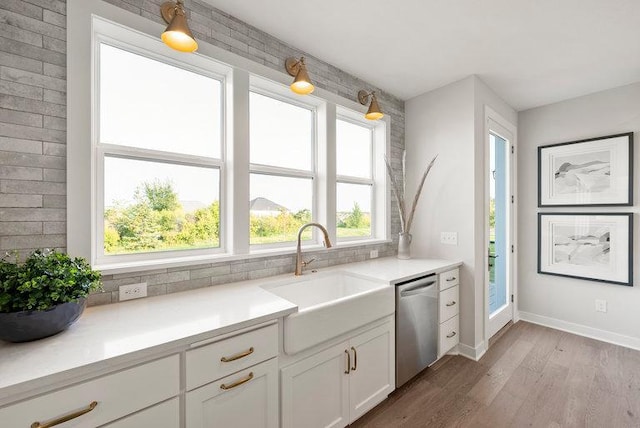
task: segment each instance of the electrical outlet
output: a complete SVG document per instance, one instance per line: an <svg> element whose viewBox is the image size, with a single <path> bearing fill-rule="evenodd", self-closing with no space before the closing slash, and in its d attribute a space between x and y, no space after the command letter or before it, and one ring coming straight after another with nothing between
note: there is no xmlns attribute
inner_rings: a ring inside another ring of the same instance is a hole
<svg viewBox="0 0 640 428"><path fill-rule="evenodd" d="M378 250L371 250L370 253L370 258L373 259L378 257Z"/></svg>
<svg viewBox="0 0 640 428"><path fill-rule="evenodd" d="M119 286L119 301L122 301L145 297L147 296L147 282L142 282L144 283L139 283L127 285Z"/></svg>
<svg viewBox="0 0 640 428"><path fill-rule="evenodd" d="M598 312L602 312L606 313L607 311L607 301L605 300L596 299L595 302L595 310Z"/></svg>
<svg viewBox="0 0 640 428"><path fill-rule="evenodd" d="M441 236L440 239L441 243L451 245L458 245L457 232L441 232Z"/></svg>

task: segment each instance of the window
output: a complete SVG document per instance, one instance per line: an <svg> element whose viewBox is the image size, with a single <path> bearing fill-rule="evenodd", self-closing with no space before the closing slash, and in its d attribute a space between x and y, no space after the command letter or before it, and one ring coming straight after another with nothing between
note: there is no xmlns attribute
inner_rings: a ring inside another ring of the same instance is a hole
<svg viewBox="0 0 640 428"><path fill-rule="evenodd" d="M90 260L92 265L106 273L134 272L159 267L173 267L293 251L300 226L313 220L325 225L335 245L358 245L367 240L388 240L390 225L390 206L383 155L388 152L389 131L388 118L374 123L363 120L362 113L342 106L357 106L354 101L335 95L302 97L292 94L287 86L261 76L267 69L203 42L198 54L186 55L169 49L137 20L101 6L98 0L70 3L74 17L69 26L69 50L78 53L68 67L69 88L68 115L73 118L67 130L67 195L67 250ZM320 247L321 239L315 228L307 228L302 237L308 249Z"/></svg>
<svg viewBox="0 0 640 428"><path fill-rule="evenodd" d="M336 196L336 234L339 239L355 239L372 236L374 184L373 169L373 129L365 125L346 119L341 118L336 121L336 167L337 173Z"/></svg>
<svg viewBox="0 0 640 428"><path fill-rule="evenodd" d="M190 250L215 249L220 247L220 196L221 192L223 92L221 80L198 70L136 53L134 48L122 45L116 46L102 42L98 44L99 65L97 78L98 122L97 148L99 171L97 178L99 193L96 223L99 227L97 250L98 260L148 257L149 253ZM169 90L174 82L176 90Z"/></svg>
<svg viewBox="0 0 640 428"><path fill-rule="evenodd" d="M313 210L315 194L313 181L315 173L314 159L315 137L315 111L310 107L299 105L268 95L252 91L250 97L250 245L277 244L296 241L298 228L313 219ZM307 240L312 238L312 230L306 229L302 237Z"/></svg>

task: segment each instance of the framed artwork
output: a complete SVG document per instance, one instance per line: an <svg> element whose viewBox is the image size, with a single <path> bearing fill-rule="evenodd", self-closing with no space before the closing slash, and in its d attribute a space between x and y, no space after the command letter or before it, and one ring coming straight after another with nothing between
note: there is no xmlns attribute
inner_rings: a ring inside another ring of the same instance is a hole
<svg viewBox="0 0 640 428"><path fill-rule="evenodd" d="M633 280L633 213L538 213L538 273L562 276L632 286Z"/></svg>
<svg viewBox="0 0 640 428"><path fill-rule="evenodd" d="M538 207L585 206L631 206L633 202L633 132L538 147Z"/></svg>

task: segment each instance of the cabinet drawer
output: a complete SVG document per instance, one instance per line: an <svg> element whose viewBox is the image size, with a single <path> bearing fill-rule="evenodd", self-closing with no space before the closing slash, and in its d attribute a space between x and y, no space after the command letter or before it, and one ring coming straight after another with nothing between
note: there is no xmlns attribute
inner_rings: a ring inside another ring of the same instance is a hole
<svg viewBox="0 0 640 428"><path fill-rule="evenodd" d="M444 272L439 274L439 290L442 291L449 288L459 284L459 268L457 268L452 270Z"/></svg>
<svg viewBox="0 0 640 428"><path fill-rule="evenodd" d="M186 393L186 428L201 428L222 427L245 428L277 428L279 423L278 400L278 361L276 357L267 361Z"/></svg>
<svg viewBox="0 0 640 428"><path fill-rule="evenodd" d="M448 320L459 313L459 286L455 286L442 291L439 295L439 322L441 323Z"/></svg>
<svg viewBox="0 0 640 428"><path fill-rule="evenodd" d="M441 356L453 348L459 341L459 318L456 314L456 316L446 321L440 325L439 332L439 355Z"/></svg>
<svg viewBox="0 0 640 428"><path fill-rule="evenodd" d="M62 389L42 396L0 409L0 425L8 427L29 427L36 422L45 423L90 408L90 403L97 402L97 406L65 424L64 427L89 428L97 427L178 395L179 391L179 358L177 354L169 357Z"/></svg>
<svg viewBox="0 0 640 428"><path fill-rule="evenodd" d="M186 352L186 382L187 390L191 390L197 387L226 376L278 355L278 330L277 323L269 326L258 329L191 350Z"/></svg>
<svg viewBox="0 0 640 428"><path fill-rule="evenodd" d="M143 427L164 428L179 428L180 422L179 400L177 397L170 400L121 419L115 422L105 425L100 428L139 428Z"/></svg>

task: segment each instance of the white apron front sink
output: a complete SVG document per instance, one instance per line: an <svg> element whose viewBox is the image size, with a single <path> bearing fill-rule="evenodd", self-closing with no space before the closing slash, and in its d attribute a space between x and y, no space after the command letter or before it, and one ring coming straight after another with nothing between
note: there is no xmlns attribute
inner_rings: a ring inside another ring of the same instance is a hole
<svg viewBox="0 0 640 428"><path fill-rule="evenodd" d="M393 287L383 281L363 277L340 271L323 273L312 273L262 287L268 291L297 305L299 311L284 318L284 349L287 354L294 354L384 317L393 313L395 308Z"/></svg>

